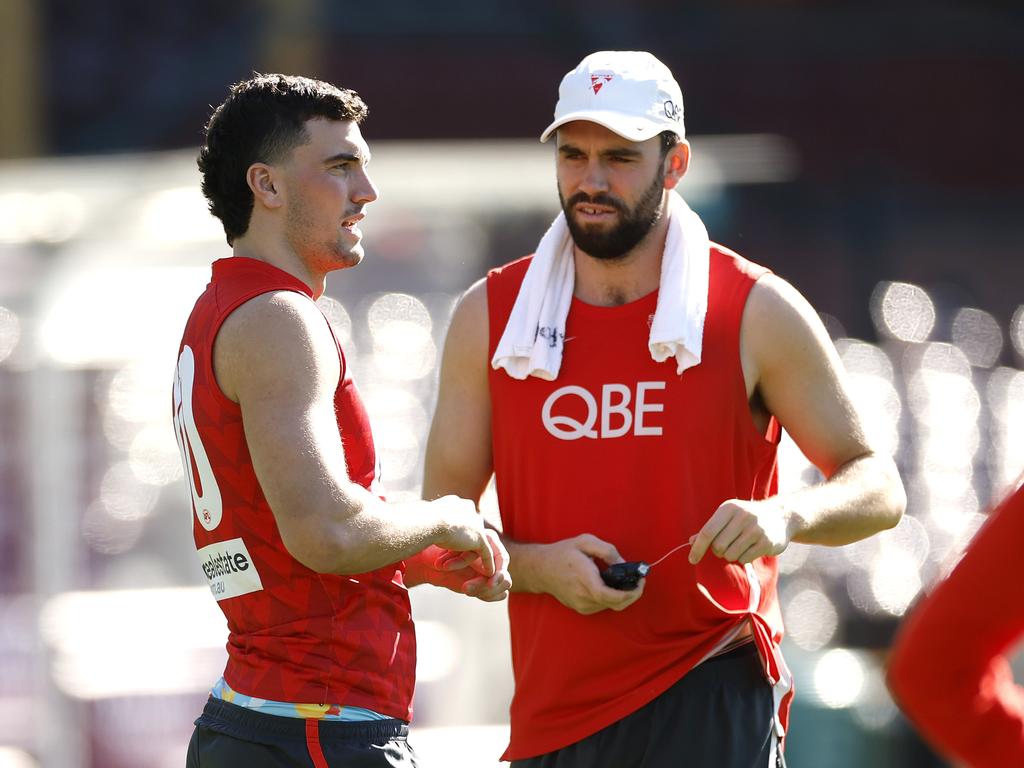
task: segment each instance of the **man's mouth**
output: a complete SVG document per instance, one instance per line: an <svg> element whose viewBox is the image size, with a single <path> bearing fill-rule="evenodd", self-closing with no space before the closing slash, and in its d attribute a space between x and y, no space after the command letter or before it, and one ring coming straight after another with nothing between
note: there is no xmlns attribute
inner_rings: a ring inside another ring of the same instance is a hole
<svg viewBox="0 0 1024 768"><path fill-rule="evenodd" d="M586 221L603 221L618 214L616 209L612 207L587 203L576 204L574 209L579 219Z"/></svg>
<svg viewBox="0 0 1024 768"><path fill-rule="evenodd" d="M342 227L350 231L354 230L358 222L362 220L365 216L362 212L342 220Z"/></svg>

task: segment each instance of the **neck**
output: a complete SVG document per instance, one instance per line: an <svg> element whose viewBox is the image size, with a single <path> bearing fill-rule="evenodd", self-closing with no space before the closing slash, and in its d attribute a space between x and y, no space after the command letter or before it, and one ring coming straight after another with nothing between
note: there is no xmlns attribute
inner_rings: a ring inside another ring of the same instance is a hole
<svg viewBox="0 0 1024 768"><path fill-rule="evenodd" d="M325 291L326 273L314 269L308 264L288 245L283 236L255 231L251 226L245 235L236 239L233 245L233 255L250 258L265 262L286 272L305 284L311 289L314 299L319 298Z"/></svg>
<svg viewBox="0 0 1024 768"><path fill-rule="evenodd" d="M656 290L660 284L662 259L668 228L668 215L662 215L644 239L630 251L618 259L598 259L587 254L574 244L573 249L575 272L574 296L586 303L601 306L615 306L634 301Z"/></svg>

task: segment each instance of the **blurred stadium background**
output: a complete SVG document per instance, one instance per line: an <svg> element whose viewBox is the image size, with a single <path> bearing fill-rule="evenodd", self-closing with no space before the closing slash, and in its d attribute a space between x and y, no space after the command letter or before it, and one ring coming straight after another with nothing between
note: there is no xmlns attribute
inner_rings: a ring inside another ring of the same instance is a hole
<svg viewBox="0 0 1024 768"><path fill-rule="evenodd" d="M332 277L323 304L343 339L370 411L390 495L417 495L440 349L454 300L489 267L531 251L557 208L549 146L535 142L553 108L558 81L585 53L602 48L649 49L670 65L682 85L695 161L682 189L717 239L793 282L823 314L872 426L898 461L909 493L908 515L897 529L854 546L828 550L794 546L782 557L781 593L798 693L788 754L791 766L940 766L887 697L880 674L894 630L913 600L954 561L996 500L1024 470L1024 149L1024 11L1009 2L695 2L559 0L356 3L324 0L182 0L164 5L117 0L0 0L0 411L0 767L157 768L181 765L192 722L224 661L225 624L201 583L190 540L188 499L169 419L170 384L180 329L214 259L228 254L219 225L205 211L193 162L201 126L228 86L254 70L304 73L356 88L372 107L364 130L375 155L370 171L383 192L364 224L367 258L359 269ZM423 587L413 592L421 649L413 742L429 766L495 766L504 743L511 686L504 610ZM818 478L789 442L782 450L783 482L792 487Z"/></svg>

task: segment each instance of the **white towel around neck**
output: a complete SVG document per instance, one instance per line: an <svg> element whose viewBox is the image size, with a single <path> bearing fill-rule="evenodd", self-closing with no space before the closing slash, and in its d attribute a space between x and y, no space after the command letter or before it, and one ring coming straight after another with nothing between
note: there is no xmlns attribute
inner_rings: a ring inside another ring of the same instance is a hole
<svg viewBox="0 0 1024 768"><path fill-rule="evenodd" d="M546 380L556 380L560 369L567 318L574 290L573 245L564 214L560 212L540 242L529 266L491 363L494 369L502 368L512 377L520 380L533 376ZM704 224L677 192L669 194L668 229L662 263L657 307L651 324L648 345L652 358L659 363L674 357L678 374L700 363L704 324L707 310L709 277L709 238Z"/></svg>

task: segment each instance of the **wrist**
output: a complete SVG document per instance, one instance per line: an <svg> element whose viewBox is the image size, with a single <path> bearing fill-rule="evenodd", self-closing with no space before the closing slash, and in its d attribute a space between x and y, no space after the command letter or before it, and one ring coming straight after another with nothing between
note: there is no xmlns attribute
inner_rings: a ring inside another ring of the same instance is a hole
<svg viewBox="0 0 1024 768"><path fill-rule="evenodd" d="M544 594L549 592L544 579L544 562L551 545L547 544L534 544L522 543L504 539L503 542L509 554L509 573L512 579L513 585L512 591L517 592L537 594Z"/></svg>
<svg viewBox="0 0 1024 768"><path fill-rule="evenodd" d="M425 583L429 583L427 576L427 570L430 565L426 557L427 551L426 549L405 559L405 569L403 580L407 588L414 587Z"/></svg>
<svg viewBox="0 0 1024 768"><path fill-rule="evenodd" d="M794 541L806 528L806 520L793 505L785 503L780 500L779 502L780 512L784 526L787 546Z"/></svg>

